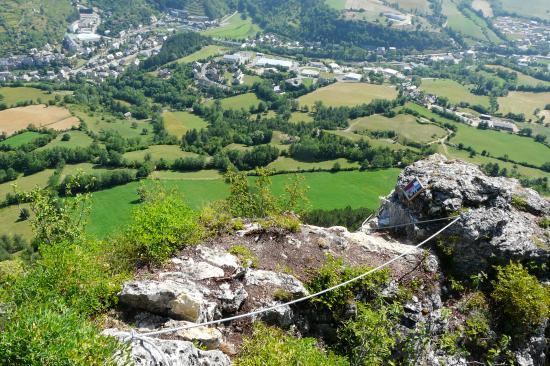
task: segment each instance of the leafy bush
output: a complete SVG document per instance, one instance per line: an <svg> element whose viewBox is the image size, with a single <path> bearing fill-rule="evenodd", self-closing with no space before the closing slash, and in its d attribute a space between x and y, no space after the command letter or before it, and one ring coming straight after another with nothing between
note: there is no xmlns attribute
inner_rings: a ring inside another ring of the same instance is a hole
<svg viewBox="0 0 550 366"><path fill-rule="evenodd" d="M303 178L296 176L284 188L286 194L275 197L272 191L271 182L269 176L270 172L264 169L257 169L254 186L251 186L245 174L230 171L226 175L226 179L230 184L230 194L227 203L233 217L261 218L265 218L283 214L292 211L300 213L306 205L305 193L307 189L304 184Z"/></svg>
<svg viewBox="0 0 550 366"><path fill-rule="evenodd" d="M523 211L527 211L528 206L527 202L523 197L515 195L513 195L511 199L511 202L512 206L513 206L519 210Z"/></svg>
<svg viewBox="0 0 550 366"><path fill-rule="evenodd" d="M368 300L376 297L377 294L389 280L389 274L387 270L381 270L349 284L324 294L311 301L319 303L331 310L336 319L339 319L346 305L354 301L354 299ZM314 293L348 280L368 271L370 268L365 266L351 267L344 264L342 259L336 259L329 255L326 261L307 285L309 292Z"/></svg>
<svg viewBox="0 0 550 366"><path fill-rule="evenodd" d="M114 338L103 337L99 335L98 329L77 312L68 308L43 305L44 304L33 305L29 304L5 315L0 321L0 365L115 365L112 356L119 344Z"/></svg>
<svg viewBox="0 0 550 366"><path fill-rule="evenodd" d="M338 331L339 347L343 352L348 353L353 365L383 365L387 364L388 359L396 342L394 335L390 333L390 324L395 323L399 311L398 307L383 307L375 309L360 302L357 306L357 314L354 318L344 322L343 326Z"/></svg>
<svg viewBox="0 0 550 366"><path fill-rule="evenodd" d="M341 366L350 365L344 357L338 356L319 348L315 339L311 338L297 338L292 336L277 328L264 326L262 323L256 323L251 337L245 340L240 355L233 363L237 366L286 366L290 365L311 366Z"/></svg>
<svg viewBox="0 0 550 366"><path fill-rule="evenodd" d="M173 192L166 192L161 189L156 192L147 193L145 203L133 212L133 222L126 232L125 239L133 249L137 260L142 262L158 264L166 260L179 249L191 244L197 243L204 236L204 230L199 221L199 215L186 204L179 195Z"/></svg>
<svg viewBox="0 0 550 366"><path fill-rule="evenodd" d="M100 243L88 242L82 245L61 242L53 245L41 245L40 250L41 258L34 263L23 276L8 279L0 293L0 300L19 306L24 306L30 299L36 304L55 301L70 307L82 314L90 315L104 311L116 302L116 294L120 288L120 284L126 275L113 272L107 258L109 253L105 253Z"/></svg>
<svg viewBox="0 0 550 366"><path fill-rule="evenodd" d="M222 201L211 202L203 208L200 214L200 221L206 231L206 236L214 236L232 232L235 230L240 230L243 228L243 224L240 219L234 220L230 212L227 202L222 200Z"/></svg>
<svg viewBox="0 0 550 366"><path fill-rule="evenodd" d="M528 331L542 322L544 318L550 316L550 289L540 284L536 277L529 274L527 270L520 264L511 263L505 267L497 267L497 274L496 281L493 281L494 288L491 295L499 310L498 314L501 314L503 327L512 333L509 335L520 335Z"/></svg>

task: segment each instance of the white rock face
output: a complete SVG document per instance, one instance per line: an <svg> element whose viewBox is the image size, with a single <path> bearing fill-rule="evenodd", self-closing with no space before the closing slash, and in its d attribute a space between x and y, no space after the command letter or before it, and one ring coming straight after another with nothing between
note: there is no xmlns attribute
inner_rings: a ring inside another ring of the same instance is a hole
<svg viewBox="0 0 550 366"><path fill-rule="evenodd" d="M230 366L231 362L228 356L217 350L203 351L195 347L192 342L175 340L166 340L154 338L147 338L146 341L139 339L134 339L131 343L130 359L137 366ZM127 334L113 329L108 329L103 332L104 335L115 337L122 341L126 341ZM117 363L122 366L128 365L128 360L118 356Z"/></svg>
<svg viewBox="0 0 550 366"><path fill-rule="evenodd" d="M248 270L245 275L245 281L247 285L252 285L268 287L277 287L295 296L305 296L309 294L303 284L294 277L288 274L262 270Z"/></svg>
<svg viewBox="0 0 550 366"><path fill-rule="evenodd" d="M132 307L136 309L143 310L156 314L169 316L194 322L199 322L212 320L216 309L216 303L206 300L204 294L195 283L175 281L166 277L164 280L160 281L142 280L144 281L131 281L124 284L122 290L119 294L119 299L122 304Z"/></svg>
<svg viewBox="0 0 550 366"><path fill-rule="evenodd" d="M185 329L179 330L173 333L183 340L193 342L193 343L197 342L210 350L218 348L221 344L223 340L222 334L219 330L215 328L201 327L194 327L196 328ZM163 328L178 328L180 327L194 324L194 323L183 321L170 320L163 325Z"/></svg>
<svg viewBox="0 0 550 366"><path fill-rule="evenodd" d="M216 266L223 268L227 268L234 271L240 267L238 258L231 254L219 249L211 248L203 246L198 246L197 250L201 258L205 261Z"/></svg>

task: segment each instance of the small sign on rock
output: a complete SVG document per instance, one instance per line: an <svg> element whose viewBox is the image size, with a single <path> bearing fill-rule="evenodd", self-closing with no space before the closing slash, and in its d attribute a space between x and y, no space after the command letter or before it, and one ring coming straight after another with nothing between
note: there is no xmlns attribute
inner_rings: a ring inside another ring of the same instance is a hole
<svg viewBox="0 0 550 366"><path fill-rule="evenodd" d="M404 187L402 187L403 192L408 200L411 201L415 198L426 189L424 187L417 177L416 177Z"/></svg>

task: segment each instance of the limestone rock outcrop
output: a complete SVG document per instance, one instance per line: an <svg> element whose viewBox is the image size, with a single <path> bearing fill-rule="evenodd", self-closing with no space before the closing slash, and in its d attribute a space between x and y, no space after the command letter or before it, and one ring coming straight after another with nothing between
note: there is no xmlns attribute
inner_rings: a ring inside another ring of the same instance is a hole
<svg viewBox="0 0 550 366"><path fill-rule="evenodd" d="M419 241L443 226L446 221L418 224L416 222L460 215L460 220L443 235L439 242L450 249L455 269L465 275L476 273L495 262L506 263L510 260L532 261L536 263L547 263L550 259L550 236L548 230L539 226L537 222L550 215L550 202L537 194L534 190L522 187L517 180L498 177L488 177L475 165L456 160L449 161L443 155L434 155L429 158L415 163L405 168L399 177L395 190L384 200L375 220L362 229L368 231L372 226L381 227L412 223L392 230L405 234L407 239L413 242ZM409 201L402 188L417 178L425 189L413 199Z"/></svg>

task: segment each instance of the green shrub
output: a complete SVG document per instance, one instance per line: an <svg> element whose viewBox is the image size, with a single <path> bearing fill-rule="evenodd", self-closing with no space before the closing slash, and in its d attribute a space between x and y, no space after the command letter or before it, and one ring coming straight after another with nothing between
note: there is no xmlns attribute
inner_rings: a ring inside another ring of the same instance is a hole
<svg viewBox="0 0 550 366"><path fill-rule="evenodd" d="M7 314L0 318L0 365L111 365L115 365L112 356L120 345L115 339L99 335L98 329L82 316L73 310L66 308L39 304L25 306Z"/></svg>
<svg viewBox="0 0 550 366"><path fill-rule="evenodd" d="M263 229L270 229L277 228L285 230L291 232L298 232L302 223L298 217L291 213L283 213L281 214L274 214L269 218L264 220L260 220L259 222Z"/></svg>
<svg viewBox="0 0 550 366"><path fill-rule="evenodd" d="M502 323L507 330L511 332L511 335L519 335L523 334L541 323L544 318L550 316L550 289L544 286L520 264L511 263L505 267L497 267L497 274L496 281L493 281L494 288L491 295L498 308L498 312L502 317Z"/></svg>
<svg viewBox="0 0 550 366"><path fill-rule="evenodd" d="M47 303L55 301L66 305L82 314L89 315L98 313L106 310L116 302L116 294L127 275L115 272L107 260L108 255L100 243L90 241L82 245L63 243L59 243L52 245L41 245L40 250L41 258L29 268L25 274L19 277L9 278L0 292L0 300L19 306L23 306L31 300L34 304Z"/></svg>
<svg viewBox="0 0 550 366"><path fill-rule="evenodd" d="M386 365L389 357L396 342L394 335L390 333L391 324L395 324L399 311L397 307L382 307L374 309L367 305L358 302L357 307L357 315L352 319L345 321L342 326L338 329L339 347L343 353L348 353L353 365Z"/></svg>
<svg viewBox="0 0 550 366"><path fill-rule="evenodd" d="M126 232L125 238L129 245L134 250L135 257L141 262L159 264L166 260L178 250L188 245L197 243L204 235L204 230L199 221L199 214L187 206L179 196L173 192L166 193L162 191L152 194L148 194L146 202L134 211L132 223Z"/></svg>
<svg viewBox="0 0 550 366"><path fill-rule="evenodd" d="M540 228L546 229L550 228L550 217L546 216L542 218L538 221L538 224Z"/></svg>
<svg viewBox="0 0 550 366"><path fill-rule="evenodd" d="M511 199L511 202L512 206L513 206L519 210L523 211L527 211L528 207L527 201L522 197L517 195L513 195Z"/></svg>
<svg viewBox="0 0 550 366"><path fill-rule="evenodd" d="M376 297L379 292L389 279L389 272L385 269L374 273L354 282L324 294L312 300L315 303L319 303L325 306L333 312L334 316L338 319L341 312L345 306L354 301L358 296L365 300ZM336 259L329 255L324 264L315 274L313 278L307 285L309 292L314 293L348 280L368 271L371 268L364 266L352 267L344 264L342 259Z"/></svg>
<svg viewBox="0 0 550 366"><path fill-rule="evenodd" d="M241 245L235 245L230 248L228 252L239 258L243 265L249 267L253 268L257 268L258 264L258 258L250 249L245 246Z"/></svg>
<svg viewBox="0 0 550 366"><path fill-rule="evenodd" d="M262 323L256 323L251 337L245 339L241 352L238 358L234 360L235 366L288 366L292 365L309 366L345 366L349 365L348 361L343 357L335 355L318 347L316 339L310 338L297 338L292 336L277 328L264 326Z"/></svg>

